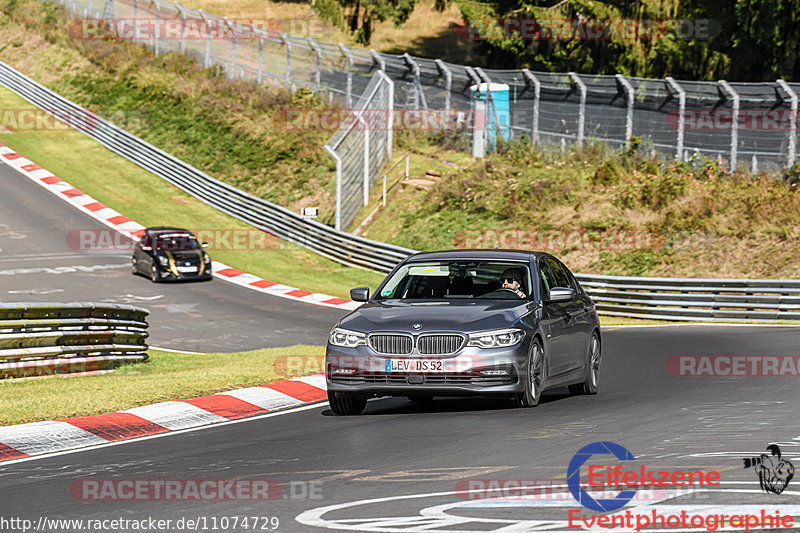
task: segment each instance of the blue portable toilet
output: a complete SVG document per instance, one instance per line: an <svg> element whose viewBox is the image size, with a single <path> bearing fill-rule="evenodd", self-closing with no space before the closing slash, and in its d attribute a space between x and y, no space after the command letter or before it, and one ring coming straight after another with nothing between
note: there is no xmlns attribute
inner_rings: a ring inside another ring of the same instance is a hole
<svg viewBox="0 0 800 533"><path fill-rule="evenodd" d="M511 126L509 88L508 84L490 83L483 83L471 86L470 105L476 127L474 137L473 156L482 157L482 147L475 145L480 144L481 139L477 138L481 129L480 125L484 125L485 136L483 140L483 147L490 152L496 150L498 130L504 141L510 140Z"/></svg>

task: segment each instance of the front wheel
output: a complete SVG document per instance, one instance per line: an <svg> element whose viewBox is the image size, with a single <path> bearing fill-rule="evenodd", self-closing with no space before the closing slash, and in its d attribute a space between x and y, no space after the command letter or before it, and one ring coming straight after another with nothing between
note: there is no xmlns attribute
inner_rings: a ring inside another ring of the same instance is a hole
<svg viewBox="0 0 800 533"><path fill-rule="evenodd" d="M543 365L544 353L539 340L533 340L531 346L526 366L525 379L525 391L514 396L513 403L516 407L534 407L538 405L541 397L543 380Z"/></svg>
<svg viewBox="0 0 800 533"><path fill-rule="evenodd" d="M153 283L157 283L160 281L157 267L155 265L151 265L151 269L150 276L151 280Z"/></svg>
<svg viewBox="0 0 800 533"><path fill-rule="evenodd" d="M357 396L339 392L328 391L328 400L332 411L336 414L346 416L359 415L364 409L366 405L367 399L361 396Z"/></svg>
<svg viewBox="0 0 800 533"><path fill-rule="evenodd" d="M587 359L587 367L585 379L583 383L568 386L570 393L574 395L592 395L597 394L599 382L599 369L601 358L601 344L597 332L593 332L588 348Z"/></svg>

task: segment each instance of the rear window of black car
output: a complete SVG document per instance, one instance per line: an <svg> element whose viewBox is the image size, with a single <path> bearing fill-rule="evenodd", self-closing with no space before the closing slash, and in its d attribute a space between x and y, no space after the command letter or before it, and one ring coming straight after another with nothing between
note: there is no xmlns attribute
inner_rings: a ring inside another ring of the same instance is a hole
<svg viewBox="0 0 800 533"><path fill-rule="evenodd" d="M512 292L501 290L501 279L504 273L512 271L514 275L520 278L521 289L526 295L530 295L530 274L527 263L504 261L460 261L413 262L405 264L387 280L375 298L380 300L445 299L520 299Z"/></svg>

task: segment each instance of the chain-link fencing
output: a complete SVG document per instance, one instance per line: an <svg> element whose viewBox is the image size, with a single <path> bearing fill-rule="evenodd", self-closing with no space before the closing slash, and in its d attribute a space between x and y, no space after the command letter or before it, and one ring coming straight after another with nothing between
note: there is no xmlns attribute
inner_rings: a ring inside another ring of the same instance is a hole
<svg viewBox="0 0 800 533"><path fill-rule="evenodd" d="M567 73L482 69L407 55L392 55L289 35L276 30L217 17L165 0L50 0L60 2L75 17L81 18L77 30L94 36L113 29L120 36L144 42L158 54L172 51L189 53L206 66L218 65L230 77L283 85L291 89L307 87L326 100L352 109L354 96L363 93L376 69L384 72L394 83L396 109L459 111L470 110L472 87L486 82L509 85L511 133L516 139L525 134L531 142L560 145L598 141L621 147L634 136L641 139L645 148L667 156L686 159L693 153L751 169L775 171L795 163L799 83L776 82L752 83L703 82Z"/></svg>

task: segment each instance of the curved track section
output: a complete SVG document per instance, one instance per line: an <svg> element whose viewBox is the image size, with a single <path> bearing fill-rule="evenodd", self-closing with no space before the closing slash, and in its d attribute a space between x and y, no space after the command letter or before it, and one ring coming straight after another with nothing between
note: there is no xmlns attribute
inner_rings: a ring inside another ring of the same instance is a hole
<svg viewBox="0 0 800 533"><path fill-rule="evenodd" d="M153 284L147 279L130 275L130 254L103 254L83 252L69 247L67 236L71 230L109 229L97 220L73 208L7 166L0 164L0 299L7 301L49 302L88 301L122 303L144 307L150 310L150 345L175 349L206 352L219 351L224 352L299 344L323 344L332 325L348 311L318 307L267 295L217 280L199 283Z"/></svg>
<svg viewBox="0 0 800 533"><path fill-rule="evenodd" d="M41 517L65 519L145 519L221 521L223 517L277 517L282 532L347 531L568 531L568 510L580 508L569 496L553 506L536 498L514 501L464 500L458 492L471 480L521 480L553 487L563 486L570 458L584 445L603 439L626 446L648 469L718 470L723 484L713 492L685 494L657 492L651 501L634 501L642 510L658 504L660 511L731 512L760 509L798 515L796 479L782 496L761 493L754 470L743 468L742 458L760 455L769 442L780 442L785 457L800 466L800 421L795 413L800 397L797 377L677 377L667 372L667 361L675 355L797 355L800 328L700 326L605 329L600 393L596 396L569 396L561 389L544 393L542 404L534 409L507 409L502 403L468 399L437 399L430 403L413 403L400 399L371 400L361 417L337 417L323 404L262 418L24 462L0 464L0 502L16 516L36 521ZM227 498L213 501L186 501L173 498L85 500L74 489L86 480L157 480L265 480L282 488L268 501ZM233 528L228 520L228 531L251 531L253 526Z"/></svg>

